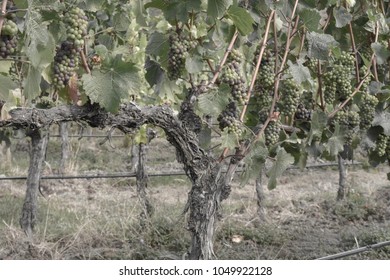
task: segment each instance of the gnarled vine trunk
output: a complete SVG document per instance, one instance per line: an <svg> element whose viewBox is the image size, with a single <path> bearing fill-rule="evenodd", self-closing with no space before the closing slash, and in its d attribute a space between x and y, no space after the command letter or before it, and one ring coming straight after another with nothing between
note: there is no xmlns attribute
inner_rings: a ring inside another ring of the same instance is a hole
<svg viewBox="0 0 390 280"><path fill-rule="evenodd" d="M93 127L115 127L126 133L133 133L134 129L140 128L144 124L156 125L164 130L168 141L175 147L178 161L182 163L185 171L192 184L185 211L189 213L188 229L191 233L192 239L188 257L192 259L210 259L214 257L213 247L215 227L218 217L219 206L222 200L227 198L230 192L230 186L238 163L233 157L226 173L222 173L222 164L216 159L209 155L200 147L198 137L194 130L185 125L175 117L171 109L165 106L159 106L139 108L131 104L124 105L117 114L110 114L94 105L88 104L84 106L61 106L44 110L19 108L11 111L12 120L0 121L0 126L12 126L18 128L35 128L31 135L33 143L27 193L21 221L22 228L31 234L36 218L36 203L39 180L45 149L45 138L41 133L40 129L49 127L53 122L72 121L78 121L82 120L88 123ZM188 119L188 124L196 124Z"/></svg>
<svg viewBox="0 0 390 280"><path fill-rule="evenodd" d="M342 200L345 198L346 194L346 168L344 160L340 154L338 154L338 160L339 178L339 186L337 194L337 200Z"/></svg>
<svg viewBox="0 0 390 280"><path fill-rule="evenodd" d="M32 148L31 150L29 167L27 181L27 187L26 194L22 210L22 214L20 220L20 224L22 228L26 233L31 238L34 227L36 223L37 215L37 203L38 191L42 169L42 167L45 157L48 140L48 133L39 129L34 129L29 132L28 135L29 137L30 135Z"/></svg>

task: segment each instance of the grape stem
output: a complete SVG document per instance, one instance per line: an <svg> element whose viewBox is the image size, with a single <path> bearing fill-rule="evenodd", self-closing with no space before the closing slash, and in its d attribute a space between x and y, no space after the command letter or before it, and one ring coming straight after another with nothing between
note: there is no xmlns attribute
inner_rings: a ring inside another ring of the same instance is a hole
<svg viewBox="0 0 390 280"><path fill-rule="evenodd" d="M2 3L1 7L0 22L0 35L1 37L1 33L3 25L6 12L6 10L7 0L3 0Z"/></svg>
<svg viewBox="0 0 390 280"><path fill-rule="evenodd" d="M91 71L88 65L88 64L85 54L83 50L80 50L80 58L81 56L83 66L85 70L88 74L91 74Z"/></svg>

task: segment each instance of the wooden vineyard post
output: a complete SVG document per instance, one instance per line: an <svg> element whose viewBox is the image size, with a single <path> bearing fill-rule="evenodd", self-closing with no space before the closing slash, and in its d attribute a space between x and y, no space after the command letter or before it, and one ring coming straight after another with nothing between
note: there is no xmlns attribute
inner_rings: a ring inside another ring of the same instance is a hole
<svg viewBox="0 0 390 280"><path fill-rule="evenodd" d="M258 177L257 178L255 183L257 199L257 207L258 205L257 211L260 223L265 223L268 221L264 204L265 200L265 196L263 187L262 183L263 175L263 168L260 168Z"/></svg>
<svg viewBox="0 0 390 280"><path fill-rule="evenodd" d="M345 198L346 190L346 169L345 165L344 160L340 154L338 154L338 161L339 179L339 186L337 196L337 200L342 200Z"/></svg>
<svg viewBox="0 0 390 280"><path fill-rule="evenodd" d="M61 122L59 125L59 132L61 139L61 156L59 166L59 174L63 175L64 174L66 173L67 168L69 165L69 142L68 123L66 122Z"/></svg>
<svg viewBox="0 0 390 280"><path fill-rule="evenodd" d="M156 135L154 131L148 128L147 133L147 143L139 143L138 148L138 163L136 166L136 176L137 194L142 207L142 211L140 214L140 220L141 226L144 226L147 219L153 215L154 210L153 206L148 198L146 193L146 189L148 184L148 178L147 173L145 168L146 152L148 146L150 142Z"/></svg>
<svg viewBox="0 0 390 280"><path fill-rule="evenodd" d="M29 132L28 135L31 139L31 143L32 147L30 157L30 161L27 180L27 187L26 194L22 210L22 214L20 220L20 224L22 228L26 233L31 238L34 227L36 223L37 215L37 203L38 191L42 169L44 158L45 160L46 149L48 141L48 134L46 131L42 131L38 129L36 129Z"/></svg>

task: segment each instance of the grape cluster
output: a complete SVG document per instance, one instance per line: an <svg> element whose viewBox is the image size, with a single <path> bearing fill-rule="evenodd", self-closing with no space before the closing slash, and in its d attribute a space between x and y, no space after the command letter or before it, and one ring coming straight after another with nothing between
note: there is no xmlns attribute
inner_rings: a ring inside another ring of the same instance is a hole
<svg viewBox="0 0 390 280"><path fill-rule="evenodd" d="M324 74L324 84L325 88L324 95L325 103L332 104L336 101L343 101L350 97L353 91L351 80L351 74L354 68L354 57L350 54L346 52L342 52L342 54L335 61L333 65L332 69Z"/></svg>
<svg viewBox="0 0 390 280"><path fill-rule="evenodd" d="M365 130L369 128L371 128L370 127L375 115L375 109L379 101L378 100L374 95L371 95L367 93L363 93L360 105L359 106L360 125L360 129Z"/></svg>
<svg viewBox="0 0 390 280"><path fill-rule="evenodd" d="M343 130L345 138L345 142L348 146L352 144L353 137L357 127L359 127L360 121L359 113L354 111L340 111L334 116L333 121L333 126L337 123L340 125L342 130Z"/></svg>
<svg viewBox="0 0 390 280"><path fill-rule="evenodd" d="M300 103L299 103L295 113L295 119L298 120L302 120L307 121L311 120L312 110L315 104L315 101L313 97L313 93L308 91L304 91L300 99Z"/></svg>
<svg viewBox="0 0 390 280"><path fill-rule="evenodd" d="M66 24L67 36L67 40L61 43L60 47L57 47L56 54L54 58L53 75L53 84L56 89L59 90L65 87L68 83L71 77L75 74L79 64L79 52L82 50L84 42L83 38L87 33L87 26L88 22L84 11L77 7L74 7L65 13L64 20Z"/></svg>
<svg viewBox="0 0 390 280"><path fill-rule="evenodd" d="M238 119L238 113L237 104L233 101L231 101L227 106L220 114L217 119L219 126L220 129L223 130L227 128L229 133L233 133L238 136L242 135L242 131L240 127L240 123Z"/></svg>
<svg viewBox="0 0 390 280"><path fill-rule="evenodd" d="M241 73L239 62L235 60L232 60L232 61L226 64L223 70L221 77L222 82L228 84L231 89L231 93L234 100L238 102L239 104L243 105L245 104L246 94L246 88L245 81Z"/></svg>
<svg viewBox="0 0 390 280"><path fill-rule="evenodd" d="M8 35L1 35L0 40L0 55L2 58L6 58L11 55L15 54L17 46L17 38L14 36L12 37Z"/></svg>
<svg viewBox="0 0 390 280"><path fill-rule="evenodd" d="M388 144L389 138L388 136L382 133L381 132L378 136L378 137L376 140L376 145L375 149L377 153L380 157L384 156L386 153L386 149Z"/></svg>
<svg viewBox="0 0 390 280"><path fill-rule="evenodd" d="M265 52L263 57L261 63L258 75L256 81L256 87L261 89L264 91L268 91L272 90L274 86L275 68L275 58L271 52ZM256 56L255 54L256 63L258 58L258 53Z"/></svg>
<svg viewBox="0 0 390 280"><path fill-rule="evenodd" d="M64 19L66 25L67 41L72 42L79 51L84 45L84 41L83 37L87 35L87 31L88 19L84 11L78 7L74 7L66 12Z"/></svg>
<svg viewBox="0 0 390 280"><path fill-rule="evenodd" d="M264 131L265 137L265 143L267 146L271 146L275 144L279 139L279 135L281 128L281 124L279 121L275 120L271 120L268 124Z"/></svg>
<svg viewBox="0 0 390 280"><path fill-rule="evenodd" d="M57 48L56 54L54 58L54 65L53 72L54 76L53 79L53 83L56 89L59 90L65 87L68 83L70 79L75 73L78 67L79 61L78 52L73 43L69 41L64 41L59 48Z"/></svg>
<svg viewBox="0 0 390 280"><path fill-rule="evenodd" d="M281 99L280 97L280 102L281 112L286 116L293 116L298 106L300 98L300 89L298 85L296 84L292 78L288 78L290 79L283 80L281 84L280 91Z"/></svg>
<svg viewBox="0 0 390 280"><path fill-rule="evenodd" d="M6 58L11 55L15 54L17 46L17 38L18 28L15 22L14 21L16 17L15 13L11 12L16 8L11 2L7 2L7 7L6 16L1 30L0 43L0 57L5 58Z"/></svg>
<svg viewBox="0 0 390 280"><path fill-rule="evenodd" d="M188 54L191 49L196 47L196 41L192 40L182 32L180 31L171 31L169 37L169 44L168 63L168 67L167 71L169 80L177 80L182 74L184 70L185 66L185 60Z"/></svg>
<svg viewBox="0 0 390 280"><path fill-rule="evenodd" d="M307 109L302 103L300 104L299 104L296 110L295 115L295 119L299 120L303 120L308 121L311 119L311 113L312 113L310 109Z"/></svg>

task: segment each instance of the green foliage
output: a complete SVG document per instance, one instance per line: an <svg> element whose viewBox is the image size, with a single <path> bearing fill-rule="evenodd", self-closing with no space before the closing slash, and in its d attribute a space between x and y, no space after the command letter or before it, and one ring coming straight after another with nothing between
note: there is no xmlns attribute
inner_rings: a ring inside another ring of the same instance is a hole
<svg viewBox="0 0 390 280"><path fill-rule="evenodd" d="M304 166L309 156L333 158L343 151L363 147L373 164L381 163L388 159L389 150L382 140L379 153L372 148L380 134L390 136L389 105L389 39L388 14L372 2L340 5L339 1L297 1L296 13L292 15L295 1L279 1L185 0L120 1L116 0L36 1L15 0L15 10L8 5L0 43L0 99L6 100L5 110L14 106L35 107L43 100L48 104L81 103L96 103L109 112L116 112L123 102L134 101L138 106L167 104L175 111L180 110L189 88L202 88L191 99L191 105L199 117L210 121L202 130L198 138L204 148L212 146L215 134L224 150L224 156L239 152L246 164L245 179L252 178L255 169L268 159L275 163L270 172L270 188L276 187L276 179L289 164L294 162ZM212 149L213 158L222 158L214 153ZM218 126L210 125L218 121Z"/></svg>

